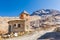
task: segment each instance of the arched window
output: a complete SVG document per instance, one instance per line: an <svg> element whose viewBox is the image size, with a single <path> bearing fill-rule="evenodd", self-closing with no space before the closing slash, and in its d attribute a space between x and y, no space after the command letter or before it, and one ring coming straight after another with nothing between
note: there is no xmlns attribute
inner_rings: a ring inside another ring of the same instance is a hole
<svg viewBox="0 0 60 40"><path fill-rule="evenodd" d="M9 25L9 30L8 28L10 34L11 30L11 25Z"/></svg>
<svg viewBox="0 0 60 40"><path fill-rule="evenodd" d="M23 15L22 13L21 17L25 16Z"/></svg>
<svg viewBox="0 0 60 40"><path fill-rule="evenodd" d="M8 26L11 27L11 25Z"/></svg>
<svg viewBox="0 0 60 40"><path fill-rule="evenodd" d="M16 24L13 25L16 26Z"/></svg>
<svg viewBox="0 0 60 40"><path fill-rule="evenodd" d="M13 28L16 28L16 24L15 25L14 23Z"/></svg>
<svg viewBox="0 0 60 40"><path fill-rule="evenodd" d="M22 13L20 17L22 20L24 17L24 15Z"/></svg>
<svg viewBox="0 0 60 40"><path fill-rule="evenodd" d="M21 27L20 23L19 25L18 23L18 27Z"/></svg>

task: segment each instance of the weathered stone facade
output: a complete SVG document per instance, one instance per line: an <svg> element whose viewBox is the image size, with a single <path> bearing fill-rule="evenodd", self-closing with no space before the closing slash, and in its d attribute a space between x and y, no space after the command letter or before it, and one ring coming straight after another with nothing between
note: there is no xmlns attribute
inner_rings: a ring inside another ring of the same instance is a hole
<svg viewBox="0 0 60 40"><path fill-rule="evenodd" d="M25 31L25 26L26 28L25 24L25 20L12 20L14 21L10 21L8 22L9 26L9 30L8 28L9 32L20 32Z"/></svg>

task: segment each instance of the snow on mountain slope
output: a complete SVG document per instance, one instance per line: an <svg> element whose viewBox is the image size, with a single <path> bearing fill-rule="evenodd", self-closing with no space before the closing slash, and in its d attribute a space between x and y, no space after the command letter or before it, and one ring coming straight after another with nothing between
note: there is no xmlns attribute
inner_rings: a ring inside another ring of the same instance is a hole
<svg viewBox="0 0 60 40"><path fill-rule="evenodd" d="M32 13L31 16L36 15L40 16L45 15L53 15L60 14L60 11L52 9L40 9L42 10L38 10Z"/></svg>

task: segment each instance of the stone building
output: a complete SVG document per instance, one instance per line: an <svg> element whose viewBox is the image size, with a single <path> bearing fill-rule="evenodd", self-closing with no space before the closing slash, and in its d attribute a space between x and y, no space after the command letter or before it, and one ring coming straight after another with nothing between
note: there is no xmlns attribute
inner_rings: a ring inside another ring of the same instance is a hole
<svg viewBox="0 0 60 40"><path fill-rule="evenodd" d="M56 14L58 15L55 15L55 18L56 22L55 23L57 27L60 27L60 14Z"/></svg>
<svg viewBox="0 0 60 40"><path fill-rule="evenodd" d="M15 33L18 32L16 33L21 32L30 31L30 27L29 14L25 11L24 11L20 14L19 19L20 20L12 20L8 22L9 26L8 32L11 33L11 32Z"/></svg>
<svg viewBox="0 0 60 40"><path fill-rule="evenodd" d="M41 17L39 16L33 15L35 16L30 16L30 26L33 28L39 28L41 23L40 21Z"/></svg>

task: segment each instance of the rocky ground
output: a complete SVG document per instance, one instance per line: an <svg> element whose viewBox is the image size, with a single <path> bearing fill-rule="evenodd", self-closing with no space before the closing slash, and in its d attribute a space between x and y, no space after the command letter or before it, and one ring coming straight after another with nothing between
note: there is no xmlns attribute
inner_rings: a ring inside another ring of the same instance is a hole
<svg viewBox="0 0 60 40"><path fill-rule="evenodd" d="M54 27L47 30L45 30L37 31L33 32L33 34L21 36L19 37L17 37L6 39L3 40L37 40L37 38L41 37L43 35L48 32L51 32L56 28Z"/></svg>

